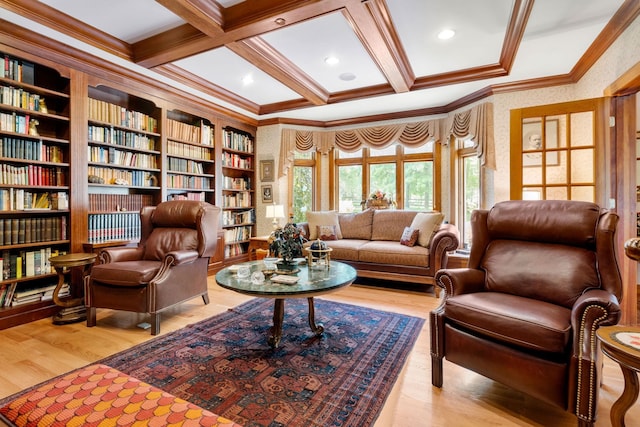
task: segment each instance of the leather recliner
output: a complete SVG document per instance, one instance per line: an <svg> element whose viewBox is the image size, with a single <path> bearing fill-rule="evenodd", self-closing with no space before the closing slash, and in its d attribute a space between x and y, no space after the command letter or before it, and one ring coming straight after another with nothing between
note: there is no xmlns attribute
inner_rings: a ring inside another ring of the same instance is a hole
<svg viewBox="0 0 640 427"><path fill-rule="evenodd" d="M618 218L617 214L600 209L596 204L576 201L544 200L540 201L508 201L497 203L491 210L475 210L471 217L472 243L468 268L440 270L435 277L436 284L445 291L440 305L430 313L431 333L432 384L438 388L443 386L443 358L510 387L571 412L577 416L579 426L594 426L602 363L599 344L594 333L599 326L618 324L621 314L622 282L615 254L615 234Z"/></svg>
<svg viewBox="0 0 640 427"><path fill-rule="evenodd" d="M160 330L160 314L163 310L198 296L202 296L204 303L209 304L207 281L209 259L216 250L220 208L205 202L183 200L163 202L154 207L146 207L141 210L141 237L137 247L105 248L99 254L100 263L93 267L89 276L85 277L85 304L87 308L87 327L96 326L96 308L102 308L151 314L151 335L157 335Z"/></svg>

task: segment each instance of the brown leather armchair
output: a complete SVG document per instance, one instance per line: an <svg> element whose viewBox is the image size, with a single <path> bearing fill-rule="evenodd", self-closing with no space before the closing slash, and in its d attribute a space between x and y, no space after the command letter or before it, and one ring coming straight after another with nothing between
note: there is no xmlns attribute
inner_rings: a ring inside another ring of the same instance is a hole
<svg viewBox="0 0 640 427"><path fill-rule="evenodd" d="M619 304L622 297L622 282L615 254L614 239L618 215L602 210L593 203L573 201L546 200L542 201L509 201L498 203L490 210L475 210L471 219L473 241L468 268L439 270L435 278L436 284L445 291L440 306L430 313L431 331L432 383L435 387L443 387L443 358L513 388L576 414L579 426L594 426L602 363L599 345L594 333L598 327L618 323L621 314Z"/></svg>
<svg viewBox="0 0 640 427"><path fill-rule="evenodd" d="M220 209L208 203L196 201L166 201L154 207L146 207L141 210L141 238L137 247L110 248L102 250L99 256L100 264L94 266L85 280L85 304L87 308L87 327L96 326L96 308L102 308L147 313L151 314L151 335L157 335L160 330L160 313L167 308L201 295L204 303L209 304L207 281L208 263L216 248Z"/></svg>

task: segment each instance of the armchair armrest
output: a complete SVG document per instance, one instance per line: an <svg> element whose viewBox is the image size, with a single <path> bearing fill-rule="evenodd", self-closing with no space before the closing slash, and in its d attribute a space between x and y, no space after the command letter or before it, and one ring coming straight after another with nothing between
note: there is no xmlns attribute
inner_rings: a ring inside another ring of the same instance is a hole
<svg viewBox="0 0 640 427"><path fill-rule="evenodd" d="M172 266L183 264L190 263L194 261L200 257L197 251L189 251L185 250L183 251L173 251L166 254L164 261L169 262Z"/></svg>
<svg viewBox="0 0 640 427"><path fill-rule="evenodd" d="M461 269L443 269L436 272L435 279L435 284L439 287L445 290L445 296L443 300L450 296L482 291L484 288L485 278L485 274L483 270L472 269L468 268L463 268Z"/></svg>
<svg viewBox="0 0 640 427"><path fill-rule="evenodd" d="M573 349L574 357L584 360L590 360L592 361L597 359L595 332L598 327L603 326L614 325L619 322L621 315L620 307L616 296L607 291L600 289L594 289L586 292L577 299L572 309L571 316L571 323L575 336L573 343Z"/></svg>
<svg viewBox="0 0 640 427"><path fill-rule="evenodd" d="M432 237L429 247L429 259L430 267L433 272L436 272L446 266L447 257L448 252L456 250L459 246L459 231L455 225L446 223L448 224L442 224L437 232Z"/></svg>
<svg viewBox="0 0 640 427"><path fill-rule="evenodd" d="M101 250L99 254L99 258L101 263L106 263L138 260L142 259L145 250L141 247L117 247L115 248L106 248Z"/></svg>

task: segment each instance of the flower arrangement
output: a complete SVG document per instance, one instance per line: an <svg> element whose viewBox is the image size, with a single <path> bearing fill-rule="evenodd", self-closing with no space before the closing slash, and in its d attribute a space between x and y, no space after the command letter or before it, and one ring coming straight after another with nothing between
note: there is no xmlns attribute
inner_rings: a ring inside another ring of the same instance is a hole
<svg viewBox="0 0 640 427"><path fill-rule="evenodd" d="M382 192L381 190L377 189L377 190L373 192L370 196L370 199L379 200L386 200L386 193Z"/></svg>

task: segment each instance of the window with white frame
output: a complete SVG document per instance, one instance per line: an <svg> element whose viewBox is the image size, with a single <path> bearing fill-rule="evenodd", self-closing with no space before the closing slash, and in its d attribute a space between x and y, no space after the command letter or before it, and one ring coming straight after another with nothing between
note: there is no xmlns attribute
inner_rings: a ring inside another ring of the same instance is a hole
<svg viewBox="0 0 640 427"><path fill-rule="evenodd" d="M457 208L458 210L457 215L461 237L461 243L464 248L470 248L472 242L472 238L470 222L473 210L480 208L481 198L481 163L476 151L473 147L474 143L472 140L458 140L456 153L457 161Z"/></svg>

